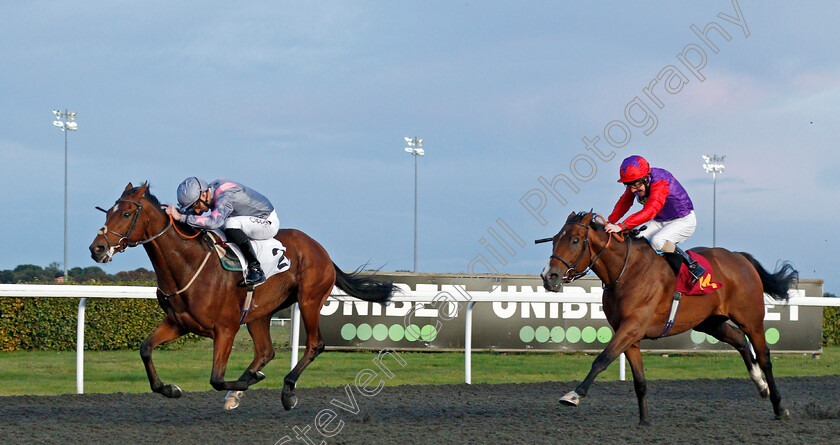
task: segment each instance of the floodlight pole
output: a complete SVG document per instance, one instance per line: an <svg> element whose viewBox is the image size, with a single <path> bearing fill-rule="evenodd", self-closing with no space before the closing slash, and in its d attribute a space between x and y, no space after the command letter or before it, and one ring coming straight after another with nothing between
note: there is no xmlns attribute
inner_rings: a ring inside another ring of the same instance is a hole
<svg viewBox="0 0 840 445"><path fill-rule="evenodd" d="M75 122L76 112L66 111L52 110L57 120L53 121L53 125L59 127L64 133L64 153L65 157L64 170L64 258L63 267L65 280L69 280L68 271L68 131L77 131L77 123Z"/></svg>
<svg viewBox="0 0 840 445"><path fill-rule="evenodd" d="M713 247L716 247L716 174L724 172L725 164L724 166L725 156L720 156L716 155L706 155L702 156L704 160L704 168L707 173L712 173L713 177Z"/></svg>
<svg viewBox="0 0 840 445"><path fill-rule="evenodd" d="M414 229L414 253L413 272L417 272L417 226L418 228L417 217L418 212L417 208L418 198L418 176L417 169L418 162L417 160L418 156L424 156L424 149L422 149L423 139L415 137L405 137L404 139L409 146L404 149L414 157Z"/></svg>

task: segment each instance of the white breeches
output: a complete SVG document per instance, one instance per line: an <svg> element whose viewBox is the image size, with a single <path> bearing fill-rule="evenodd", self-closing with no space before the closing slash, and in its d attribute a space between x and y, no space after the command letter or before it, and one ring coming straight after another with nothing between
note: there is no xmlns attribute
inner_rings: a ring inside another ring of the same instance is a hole
<svg viewBox="0 0 840 445"><path fill-rule="evenodd" d="M263 240L271 238L275 236L279 229L279 220L275 211L272 211L268 217L264 219L252 216L242 216L230 217L226 219L222 229L241 229L250 239L257 240Z"/></svg>
<svg viewBox="0 0 840 445"><path fill-rule="evenodd" d="M665 243L669 241L675 244L685 241L693 234L696 228L696 217L693 210L689 214L683 217L663 222L652 220L646 223L647 229L640 233L641 236L648 238L654 249L661 251Z"/></svg>

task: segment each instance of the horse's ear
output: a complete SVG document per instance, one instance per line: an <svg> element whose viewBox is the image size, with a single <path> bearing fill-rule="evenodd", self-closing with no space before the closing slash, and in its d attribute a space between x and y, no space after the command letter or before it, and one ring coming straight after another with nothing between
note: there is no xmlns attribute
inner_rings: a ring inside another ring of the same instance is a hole
<svg viewBox="0 0 840 445"><path fill-rule="evenodd" d="M139 188L137 192L138 196L144 196L148 188L148 182L144 182Z"/></svg>
<svg viewBox="0 0 840 445"><path fill-rule="evenodd" d="M566 220L567 224L572 218L576 216L576 214L577 213L573 212L567 217L567 222Z"/></svg>
<svg viewBox="0 0 840 445"><path fill-rule="evenodd" d="M133 188L133 186L131 182L129 182L124 190L124 192L125 192Z"/></svg>
<svg viewBox="0 0 840 445"><path fill-rule="evenodd" d="M593 213L591 212L586 215L585 215L581 221L581 223L585 225L589 225L593 217Z"/></svg>

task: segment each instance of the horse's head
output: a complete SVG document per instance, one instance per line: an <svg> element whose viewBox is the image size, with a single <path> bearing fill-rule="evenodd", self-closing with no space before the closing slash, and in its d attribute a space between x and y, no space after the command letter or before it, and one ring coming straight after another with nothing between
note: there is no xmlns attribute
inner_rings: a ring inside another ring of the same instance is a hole
<svg viewBox="0 0 840 445"><path fill-rule="evenodd" d="M160 235L147 236L148 226L150 225L152 212L160 212L160 204L153 195L147 194L148 188L148 182L136 188L129 182L121 196L110 209L106 210L96 207L106 213L105 225L98 230L97 234L89 248L92 258L99 263L109 262L115 254L123 251L127 248L150 241Z"/></svg>
<svg viewBox="0 0 840 445"><path fill-rule="evenodd" d="M537 241L538 243L551 241L553 246L551 255L548 263L542 271L541 276L546 290L553 292L559 292L563 284L567 283L586 274L592 264L591 245L589 235L592 229L591 225L594 214L590 211L589 213L571 213L559 233L552 238Z"/></svg>

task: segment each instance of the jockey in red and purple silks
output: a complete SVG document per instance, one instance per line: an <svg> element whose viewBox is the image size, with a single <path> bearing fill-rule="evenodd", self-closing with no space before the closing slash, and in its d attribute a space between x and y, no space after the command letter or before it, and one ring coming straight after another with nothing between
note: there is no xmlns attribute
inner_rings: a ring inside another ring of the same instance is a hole
<svg viewBox="0 0 840 445"><path fill-rule="evenodd" d="M239 183L223 179L218 179L208 184L200 178L192 177L182 182L177 189L179 208L167 207L166 212L181 222L203 230L223 229L228 240L239 247L248 263L248 271L246 275L245 284L257 285L265 281L265 276L257 259L249 240L264 240L275 236L279 229L279 221L273 205L265 196ZM201 215L210 210L209 216Z"/></svg>
<svg viewBox="0 0 840 445"><path fill-rule="evenodd" d="M648 238L655 249L664 253L677 253L686 261L695 281L706 271L681 249L676 244L687 240L696 230L696 221L693 204L686 191L672 174L666 170L658 168L651 168L643 157L634 155L625 159L620 168L620 181L626 188L608 219L605 231L612 233L634 228L647 223L647 228L639 234ZM633 205L635 199L644 206L641 210L629 216L621 223L617 223Z"/></svg>

